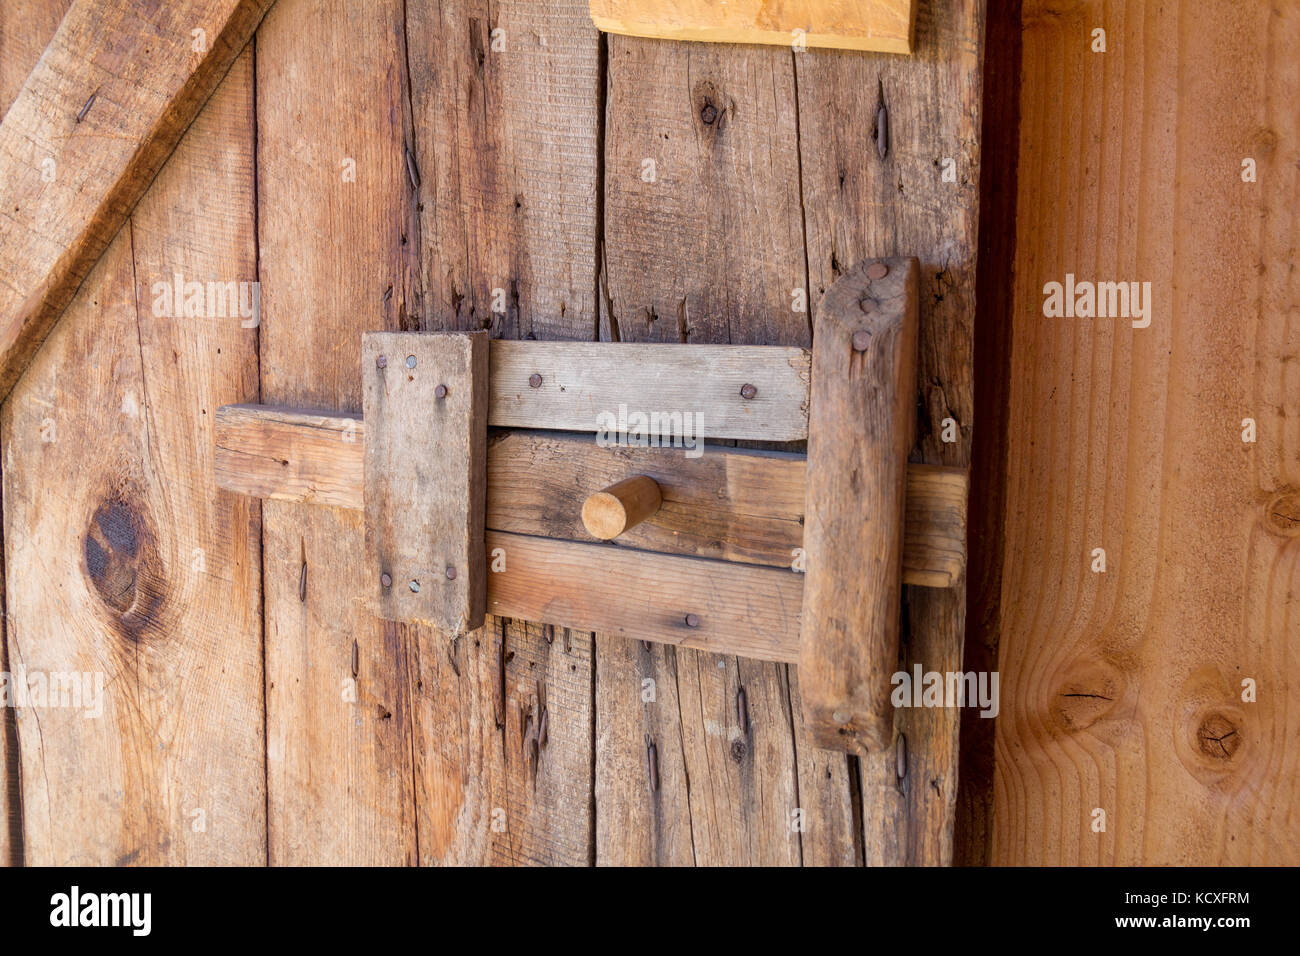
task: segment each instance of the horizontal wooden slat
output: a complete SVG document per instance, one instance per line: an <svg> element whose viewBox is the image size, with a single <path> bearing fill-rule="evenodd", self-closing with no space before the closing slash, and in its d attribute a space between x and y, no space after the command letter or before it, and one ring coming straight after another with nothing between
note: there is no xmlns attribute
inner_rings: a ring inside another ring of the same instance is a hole
<svg viewBox="0 0 1300 956"><path fill-rule="evenodd" d="M793 571L624 549L605 544L591 544L488 531L487 544L490 560L504 560L505 570L488 575L488 610L497 615L764 660L796 662L799 654L799 620L804 576Z"/></svg>
<svg viewBox="0 0 1300 956"><path fill-rule="evenodd" d="M915 0L786 0L780 3L761 0L589 0L593 22L601 31L664 39L791 46L801 42L809 46L901 53L911 53Z"/></svg>
<svg viewBox="0 0 1300 956"><path fill-rule="evenodd" d="M788 568L802 542L806 459L794 454L709 446L701 457L687 460L680 449L601 448L588 436L528 431L493 432L488 447L487 527L497 530L580 541L591 540L581 522L581 504L588 494L633 474L647 474L663 489L664 503L655 515L623 534L613 546ZM334 415L261 406L227 406L217 410L215 467L218 486L241 494L362 509L364 422L356 415ZM948 588L962 576L964 566L967 484L965 470L913 464L908 467L907 514L904 531L904 583Z"/></svg>
<svg viewBox="0 0 1300 956"><path fill-rule="evenodd" d="M596 433L601 427L601 414L619 418L621 405L628 415L691 416L694 437L782 441L806 439L810 357L804 348L493 340L490 355L490 425Z"/></svg>
<svg viewBox="0 0 1300 956"><path fill-rule="evenodd" d="M327 413L254 405L227 405L216 412L214 471L218 487L261 498L296 501L360 510L364 509L364 434L361 414Z"/></svg>

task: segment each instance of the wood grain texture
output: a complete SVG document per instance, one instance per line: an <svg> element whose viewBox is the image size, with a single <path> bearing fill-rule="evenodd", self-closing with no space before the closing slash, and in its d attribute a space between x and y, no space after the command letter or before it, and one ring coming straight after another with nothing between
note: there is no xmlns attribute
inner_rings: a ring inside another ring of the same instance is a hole
<svg viewBox="0 0 1300 956"><path fill-rule="evenodd" d="M263 400L288 405L361 411L360 347L363 331L401 329L419 292L415 198L408 176L402 3L392 0L368 4L284 0L270 11L257 36L258 166L260 273L262 285L261 371ZM362 513L269 500L263 505L269 840L272 865L311 864L399 865L418 860L413 750L417 663L407 631L375 619L363 600L371 577L365 555Z"/></svg>
<svg viewBox="0 0 1300 956"><path fill-rule="evenodd" d="M808 313L796 311L806 285L795 82L789 49L662 43L615 36L609 38L601 337L612 341L810 346ZM788 864L857 862L847 759L840 756L809 760L789 670L783 665L727 658L682 648L643 648L612 638L597 644L597 861L608 863ZM629 768L646 766L650 743L660 764L655 785ZM653 680L657 699L642 701L639 689ZM737 701L743 688L749 717L740 721ZM670 270L646 266L671 261ZM803 809L803 830L793 824Z"/></svg>
<svg viewBox="0 0 1300 956"><path fill-rule="evenodd" d="M808 568L801 627L800 682L806 731L816 746L864 755L892 746L895 705L890 701L899 646L907 458L914 443L918 265L914 258L863 261L839 278L820 303L815 331L804 545Z"/></svg>
<svg viewBox="0 0 1300 956"><path fill-rule="evenodd" d="M406 29L410 95L409 141L419 190L413 206L418 216L421 290L403 327L435 330L490 329L495 339L580 340L595 337L599 216L601 68L598 37L583 0L561 0L540 4L524 0L407 0ZM593 859L592 744L594 662L591 634L491 617L483 631L450 645L423 629L408 630L424 689L416 697L416 764L421 862L585 865ZM472 728L461 740L454 733L460 726ZM432 669L438 672L437 687L429 687Z"/></svg>
<svg viewBox="0 0 1300 956"><path fill-rule="evenodd" d="M506 430L491 433L487 451L486 526L501 531L586 541L580 510L591 491L645 472L659 484L665 500L656 513L620 535L616 543L652 551L792 568L802 547L807 461L797 454L712 446L698 459L685 458L679 450L656 448L601 448L584 435ZM359 415L244 405L221 407L216 414L214 469L217 486L242 495L364 509L364 422ZM903 583L940 588L955 586L964 572L968 480L964 469L910 464L907 470L907 502L903 543Z"/></svg>
<svg viewBox="0 0 1300 956"><path fill-rule="evenodd" d="M1300 180L1300 11L1294 5L1083 3L1068 6L1025 2L1016 270L1001 638L1002 714L997 724L993 862L1012 864L1162 865L1295 864L1300 861L1296 739L1300 739L1300 684L1296 680L1300 416L1295 315L1300 298L1293 262ZM1043 286L1069 272L1081 279L1151 282L1150 325L1135 329L1129 320L1045 318ZM1091 30L1105 28L1108 53L1093 53ZM1256 442L1242 442L1245 418L1255 420ZM1106 571L1094 573L1094 548L1105 549ZM1242 181L1246 158L1255 160L1255 182ZM1255 702L1242 699L1247 677L1256 683ZM1098 808L1106 813L1105 832L1093 831Z"/></svg>
<svg viewBox="0 0 1300 956"><path fill-rule="evenodd" d="M255 280L252 57L244 55L210 101L71 305L69 321L61 324L2 408L0 435L5 452L4 484L9 662L22 681L59 673L88 674L101 690L102 716L89 717L84 684L82 709L35 705L22 708L18 720L23 785L25 860L42 864L259 864L266 853L258 505L217 491L212 479L211 419L219 404L257 396L255 337L235 319L177 319L155 313L153 283L181 274ZM209 237L201 248L172 239L198 233Z"/></svg>
<svg viewBox="0 0 1300 956"><path fill-rule="evenodd" d="M7 395L91 269L253 33L272 0L188 0L143 9L128 0L75 1L0 124L0 209L5 227L0 241L0 398ZM196 52L195 29L204 31L202 52Z"/></svg>
<svg viewBox="0 0 1300 956"><path fill-rule="evenodd" d="M611 540L653 515L662 505L662 491L654 479L644 475L631 476L590 495L584 500L581 511L581 520L588 533L601 540Z"/></svg>
<svg viewBox="0 0 1300 956"><path fill-rule="evenodd" d="M489 530L487 537L489 553L499 548L504 570L493 572L489 584L488 607L497 615L556 624L626 638L737 655L758 660L793 662L798 658L798 614L803 591L803 577L792 571L619 549L608 545L560 541Z"/></svg>
<svg viewBox="0 0 1300 956"><path fill-rule="evenodd" d="M921 264L917 458L929 464L968 465L973 432L972 331L976 260L984 0L933 0L918 5L914 54L907 58L813 51L795 56L810 295L815 320L818 299L853 261L878 256L916 256ZM900 779L893 751L859 761L867 864L950 864L957 774L959 715L954 708L907 708L896 714L896 728L907 743L907 773ZM912 589L907 592L908 626L900 666L944 672L960 671L965 623L965 585L944 590ZM953 442L944 441L945 419L952 419Z"/></svg>
<svg viewBox="0 0 1300 956"><path fill-rule="evenodd" d="M784 0L774 3L763 0L734 0L722 4L708 0L589 0L593 21L603 31L637 36L725 43L760 43L790 46L801 39L807 46L900 53L909 53L916 0Z"/></svg>
<svg viewBox="0 0 1300 956"><path fill-rule="evenodd" d="M636 423L626 424L630 415L644 415L653 434L661 433L657 422L671 435L777 441L806 439L810 357L805 349L664 344L556 343L498 341L491 350L491 425L593 432L604 430L636 431Z"/></svg>
<svg viewBox="0 0 1300 956"><path fill-rule="evenodd" d="M361 413L334 413L254 405L227 405L216 410L214 434L214 476L217 486L237 493L284 501L292 501L359 510L364 510L364 427Z"/></svg>
<svg viewBox="0 0 1300 956"><path fill-rule="evenodd" d="M8 109L57 28L71 0L18 0L0 7L0 116ZM21 865L23 850L19 769L20 758L13 710L7 707L0 715L0 822L0 865ZM0 581L0 671L10 672L7 647L4 637L3 581ZM3 577L3 557L0 553L0 577ZM3 447L0 447L0 466L3 461Z"/></svg>
<svg viewBox="0 0 1300 956"><path fill-rule="evenodd" d="M392 621L424 623L452 637L483 626L486 600L486 566L483 541L486 488L486 449L488 340L486 331L454 333L365 333L362 344L363 406L369 427L365 447L365 490L366 544L370 567L368 596L379 616Z"/></svg>

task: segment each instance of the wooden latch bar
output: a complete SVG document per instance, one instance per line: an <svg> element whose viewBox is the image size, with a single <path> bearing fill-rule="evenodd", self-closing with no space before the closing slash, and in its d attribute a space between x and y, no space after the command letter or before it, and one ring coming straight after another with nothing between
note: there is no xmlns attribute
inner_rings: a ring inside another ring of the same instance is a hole
<svg viewBox="0 0 1300 956"><path fill-rule="evenodd" d="M235 405L219 409L216 419L216 481L235 492L365 510L376 612L389 619L427 622L453 634L477 627L488 613L756 658L798 663L806 721L818 745L864 753L891 744L890 677L897 662L902 584L950 587L964 574L967 480L964 470L907 463L914 436L918 269L914 259L865 262L836 282L818 309L813 349L487 341L486 333L371 333L363 339L364 416ZM809 454L704 446L703 437L809 438Z"/></svg>

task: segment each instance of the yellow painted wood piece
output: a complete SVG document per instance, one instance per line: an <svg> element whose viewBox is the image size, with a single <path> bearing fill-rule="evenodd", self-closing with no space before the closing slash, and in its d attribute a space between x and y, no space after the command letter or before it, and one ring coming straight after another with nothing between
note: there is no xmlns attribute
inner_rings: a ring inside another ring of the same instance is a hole
<svg viewBox="0 0 1300 956"><path fill-rule="evenodd" d="M911 54L915 0L589 0L592 19L598 29L610 33L679 40L820 47Z"/></svg>

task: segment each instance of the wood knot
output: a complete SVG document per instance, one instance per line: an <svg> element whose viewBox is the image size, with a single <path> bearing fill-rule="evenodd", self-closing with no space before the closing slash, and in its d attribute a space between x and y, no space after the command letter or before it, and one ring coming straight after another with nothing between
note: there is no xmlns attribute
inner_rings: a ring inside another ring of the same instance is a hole
<svg viewBox="0 0 1300 956"><path fill-rule="evenodd" d="M83 539L85 571L94 591L112 614L112 621L121 636L133 642L144 639L156 623L165 592L165 577L153 534L145 512L130 491L120 491L105 497L92 516Z"/></svg>
<svg viewBox="0 0 1300 956"><path fill-rule="evenodd" d="M1265 508L1266 524L1273 533L1288 537L1300 536L1300 492L1288 490L1274 497Z"/></svg>
<svg viewBox="0 0 1300 956"><path fill-rule="evenodd" d="M693 101L696 114L700 122L706 129L719 133L724 129L734 110L734 105L731 100L718 90L715 85L707 81L702 81L696 84L693 94Z"/></svg>
<svg viewBox="0 0 1300 956"><path fill-rule="evenodd" d="M1241 744L1242 738L1235 723L1222 713L1211 713L1200 722L1196 732L1198 746L1200 751L1210 757L1219 760L1230 760Z"/></svg>
<svg viewBox="0 0 1300 956"><path fill-rule="evenodd" d="M1121 695L1122 682L1118 673L1113 667L1103 662L1091 662L1072 670L1072 675L1062 683L1053 697L1050 707L1052 722L1066 733L1076 733L1092 726L1105 717L1115 706Z"/></svg>

